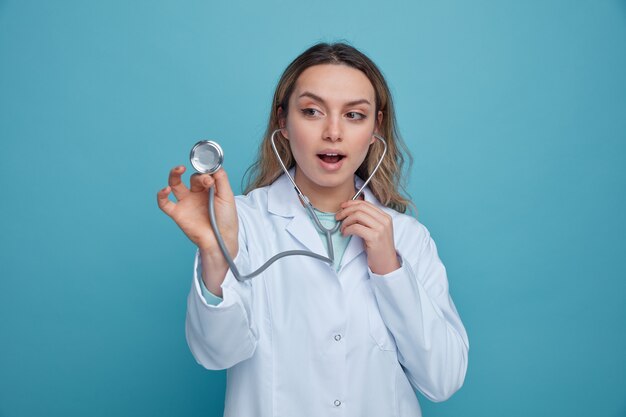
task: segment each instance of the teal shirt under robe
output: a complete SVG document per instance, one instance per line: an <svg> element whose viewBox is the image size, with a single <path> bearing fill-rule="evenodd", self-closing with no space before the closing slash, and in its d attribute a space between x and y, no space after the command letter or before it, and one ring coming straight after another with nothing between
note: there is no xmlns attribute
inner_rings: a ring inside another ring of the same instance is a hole
<svg viewBox="0 0 626 417"><path fill-rule="evenodd" d="M334 260L334 267L335 271L338 271L344 254L350 240L351 236L343 236L340 230L338 230L331 235L335 257ZM335 213L322 212L316 209L314 209L316 215L324 227L331 230L337 224L337 220L335 218ZM327 253L328 253L328 244L325 235L318 230L318 232L323 243Z"/></svg>

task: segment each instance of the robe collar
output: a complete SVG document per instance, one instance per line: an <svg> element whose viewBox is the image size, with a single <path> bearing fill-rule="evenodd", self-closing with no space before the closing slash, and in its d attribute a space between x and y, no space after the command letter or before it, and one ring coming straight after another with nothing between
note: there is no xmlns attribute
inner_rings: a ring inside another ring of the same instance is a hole
<svg viewBox="0 0 626 417"><path fill-rule="evenodd" d="M327 256L325 248L315 226L310 218L306 209L301 203L297 193L288 177L284 173L268 187L268 211L275 215L290 219L285 226L285 230L309 250ZM353 235L350 241L342 259L342 267L354 259L364 251L363 241L360 237ZM365 200L380 208L383 207L370 191L368 186L361 192ZM364 182L361 178L355 175L355 183L356 189L360 188ZM296 169L292 167L289 171L293 178Z"/></svg>

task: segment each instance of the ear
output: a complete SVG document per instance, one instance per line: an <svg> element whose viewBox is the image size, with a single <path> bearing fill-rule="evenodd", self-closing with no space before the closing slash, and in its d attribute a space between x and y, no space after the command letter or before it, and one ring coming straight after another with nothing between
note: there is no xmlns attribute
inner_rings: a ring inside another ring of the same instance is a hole
<svg viewBox="0 0 626 417"><path fill-rule="evenodd" d="M382 111L378 111L377 116L376 124L374 132L376 134L380 134L380 129L382 125L383 115ZM377 139L372 136L370 143L370 145L374 143Z"/></svg>
<svg viewBox="0 0 626 417"><path fill-rule="evenodd" d="M278 107L277 111L277 115L279 126L281 130L281 132L284 138L289 139L288 136L288 132L286 128L286 116L282 108L283 107Z"/></svg>

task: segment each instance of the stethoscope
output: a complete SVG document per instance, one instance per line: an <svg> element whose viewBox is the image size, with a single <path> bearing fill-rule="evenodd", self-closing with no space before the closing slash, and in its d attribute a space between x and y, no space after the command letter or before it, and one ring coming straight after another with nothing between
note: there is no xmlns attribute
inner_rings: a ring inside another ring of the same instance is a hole
<svg viewBox="0 0 626 417"><path fill-rule="evenodd" d="M218 228L214 208L214 195L215 191L213 185L209 189L209 219L219 246L224 257L237 280L242 281L249 279L261 273L277 260L283 257L296 255L309 256L333 265L334 261L334 252L331 235L339 230L342 222L338 222L333 228L326 228L319 220L310 201L300 190L284 164L275 144L275 136L283 129L277 129L271 133L271 142L272 148L283 170L293 185L298 195L313 221L316 228L326 237L328 252L328 257L310 251L298 250L285 251L273 256L260 267L254 271L245 275L240 273L229 252ZM224 160L224 153L217 142L206 140L201 140L194 145L190 153L190 161L194 169L199 173L213 174L221 168ZM361 194L379 168L387 152L386 140L378 134L372 135L383 143L384 148L377 164L368 178L351 199L356 200Z"/></svg>

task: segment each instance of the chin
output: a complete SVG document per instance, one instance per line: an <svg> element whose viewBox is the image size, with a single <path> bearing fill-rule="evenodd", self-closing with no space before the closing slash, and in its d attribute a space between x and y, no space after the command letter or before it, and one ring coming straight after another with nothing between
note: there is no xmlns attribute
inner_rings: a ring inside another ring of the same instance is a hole
<svg viewBox="0 0 626 417"><path fill-rule="evenodd" d="M337 173L327 173L325 174L316 176L313 180L315 184L321 187L330 188L335 188L340 187L349 181L352 181L353 175L349 175Z"/></svg>
<svg viewBox="0 0 626 417"><path fill-rule="evenodd" d="M317 167L309 167L309 169L300 169L300 174L304 176L309 183L317 187L332 189L340 187L349 182L353 184L354 172L350 172L350 167L343 166L340 170L332 172L322 170Z"/></svg>

